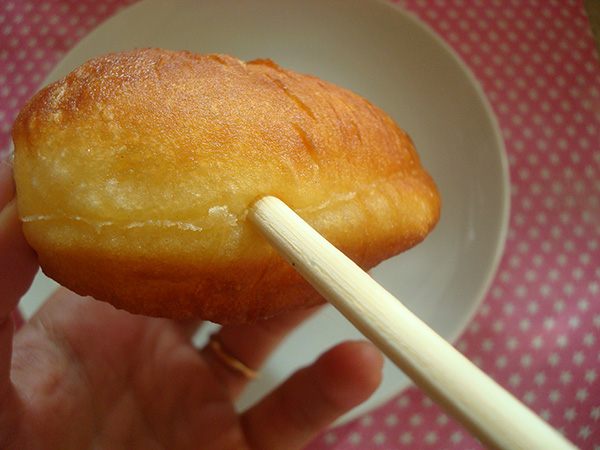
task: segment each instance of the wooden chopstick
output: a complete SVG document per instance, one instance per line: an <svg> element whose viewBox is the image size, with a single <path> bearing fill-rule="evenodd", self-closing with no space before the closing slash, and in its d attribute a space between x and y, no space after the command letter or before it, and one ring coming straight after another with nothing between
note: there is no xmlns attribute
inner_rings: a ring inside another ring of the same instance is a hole
<svg viewBox="0 0 600 450"><path fill-rule="evenodd" d="M483 372L406 308L400 302L353 262L321 236L284 203L275 197L267 196L256 201L250 208L249 218L259 232L289 263L363 334L370 340L426 393L487 447L503 449L572 449L576 448L558 432Z"/></svg>

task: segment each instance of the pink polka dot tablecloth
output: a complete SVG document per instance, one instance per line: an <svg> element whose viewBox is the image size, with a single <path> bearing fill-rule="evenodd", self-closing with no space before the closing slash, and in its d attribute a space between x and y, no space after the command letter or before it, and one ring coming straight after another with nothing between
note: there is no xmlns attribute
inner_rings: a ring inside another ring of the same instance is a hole
<svg viewBox="0 0 600 450"><path fill-rule="evenodd" d="M467 64L483 88L498 119L507 149L511 181L511 215L505 253L487 296L456 345L458 349L581 448L600 449L600 63L583 2L576 0L397 0L397 6L416 15L444 39ZM92 29L136 0L0 0L0 154L5 157L10 147L10 130L17 112L66 53ZM349 423L326 431L307 447L312 450L381 449L478 449L481 445L416 388L409 388L373 411Z"/></svg>

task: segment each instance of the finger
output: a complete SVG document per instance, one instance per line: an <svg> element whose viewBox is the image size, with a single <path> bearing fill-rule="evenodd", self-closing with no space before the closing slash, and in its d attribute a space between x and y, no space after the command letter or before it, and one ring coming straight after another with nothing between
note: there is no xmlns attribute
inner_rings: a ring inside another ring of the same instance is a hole
<svg viewBox="0 0 600 450"><path fill-rule="evenodd" d="M35 253L28 244L22 232L21 224L18 218L16 200L13 199L0 213L0 323L4 320L16 306L21 298L29 288L37 271L38 266Z"/></svg>
<svg viewBox="0 0 600 450"><path fill-rule="evenodd" d="M253 448L268 450L273 449L282 449L289 450L302 448L321 431L342 415L368 398L380 384L383 358L380 352L368 342L347 342L337 346L319 358L313 365L299 371L262 401L242 415L241 420L247 438Z"/></svg>
<svg viewBox="0 0 600 450"><path fill-rule="evenodd" d="M15 328L17 330L18 330L25 324L25 320L21 312L17 307L12 313L12 318L14 322Z"/></svg>
<svg viewBox="0 0 600 450"><path fill-rule="evenodd" d="M18 218L14 187L12 166L5 161L0 161L0 324L7 316L16 306L21 296L27 291L37 270L37 260L33 251L26 242L22 232L21 224Z"/></svg>
<svg viewBox="0 0 600 450"><path fill-rule="evenodd" d="M179 332L181 332L185 340L190 341L198 331L205 321L195 318L190 318L188 319L184 319L172 320Z"/></svg>
<svg viewBox="0 0 600 450"><path fill-rule="evenodd" d="M12 200L0 213L0 391L2 395L10 384L10 364L12 352L12 340L14 329L14 323L10 313L15 309L21 297L29 288L37 270L37 260L35 254L26 242L21 229L21 225L17 216L16 201Z"/></svg>
<svg viewBox="0 0 600 450"><path fill-rule="evenodd" d="M319 308L312 308L298 311L250 324L240 324L223 326L214 337L228 356L240 362L250 369L257 371L272 352L287 335L304 320L313 314ZM218 356L210 345L201 350L202 355L213 371L228 387L232 399L237 398L250 380L249 378L225 363L223 358Z"/></svg>
<svg viewBox="0 0 600 450"><path fill-rule="evenodd" d="M4 160L0 162L0 210L2 210L10 201L14 196L15 192L14 190L13 171L12 166Z"/></svg>
<svg viewBox="0 0 600 450"><path fill-rule="evenodd" d="M9 386L10 386L10 374L12 355L12 343L14 331L14 323L11 316L8 316L0 325L0 410L2 407L2 402Z"/></svg>

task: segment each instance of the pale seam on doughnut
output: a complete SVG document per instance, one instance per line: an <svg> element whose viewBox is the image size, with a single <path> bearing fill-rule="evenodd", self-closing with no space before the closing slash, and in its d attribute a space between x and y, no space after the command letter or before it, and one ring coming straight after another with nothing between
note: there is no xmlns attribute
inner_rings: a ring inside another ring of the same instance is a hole
<svg viewBox="0 0 600 450"><path fill-rule="evenodd" d="M126 224L120 224L110 221L91 221L79 216L75 216L56 214L50 215L36 215L21 217L22 222L48 221L57 220L67 220L80 221L97 228L101 228L105 226L111 226L116 225L127 229L147 226L172 227L176 227L183 230L198 231L202 231L203 228L187 222L181 222L165 220L150 220L142 222L133 222Z"/></svg>
<svg viewBox="0 0 600 450"><path fill-rule="evenodd" d="M144 226L175 227L183 230L196 231L201 231L205 228L187 222L166 220L164 219L133 222L126 224L121 224L111 221L94 221L78 216L74 216L62 214L49 214L47 215L33 215L25 216L20 219L24 222L46 221L59 220L66 220L81 221L98 228L106 226L121 226L126 229L144 227ZM322 210L327 208L333 203L350 201L356 197L356 191L337 195L316 206L301 208L297 211L301 214L304 213L309 213ZM230 226L237 226L239 220L243 221L248 213L247 208L239 217L234 214L230 213L227 205L221 206L214 206L209 209L209 216L214 214L227 215L229 218L228 222Z"/></svg>
<svg viewBox="0 0 600 450"><path fill-rule="evenodd" d="M310 213L328 208L332 203L347 202L355 198L358 194L354 191L350 192L336 195L317 205L316 206L301 208L296 211L300 214L305 213Z"/></svg>

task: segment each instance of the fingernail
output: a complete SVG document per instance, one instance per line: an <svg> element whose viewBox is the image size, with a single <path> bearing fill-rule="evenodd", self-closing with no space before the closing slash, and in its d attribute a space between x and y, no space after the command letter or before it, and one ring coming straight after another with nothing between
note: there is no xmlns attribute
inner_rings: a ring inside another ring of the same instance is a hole
<svg viewBox="0 0 600 450"><path fill-rule="evenodd" d="M14 153L11 152L8 156L0 161L0 180L5 180L12 179L13 175L13 161Z"/></svg>
<svg viewBox="0 0 600 450"><path fill-rule="evenodd" d="M14 166L14 151L11 151L6 157L2 159L0 165L3 166L7 166L11 168L11 170Z"/></svg>
<svg viewBox="0 0 600 450"><path fill-rule="evenodd" d="M0 161L0 211L4 208L15 195L15 190L13 176L13 161L12 152L8 156Z"/></svg>

